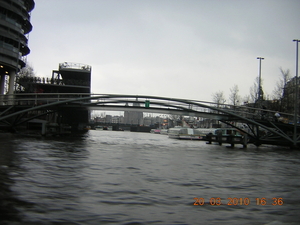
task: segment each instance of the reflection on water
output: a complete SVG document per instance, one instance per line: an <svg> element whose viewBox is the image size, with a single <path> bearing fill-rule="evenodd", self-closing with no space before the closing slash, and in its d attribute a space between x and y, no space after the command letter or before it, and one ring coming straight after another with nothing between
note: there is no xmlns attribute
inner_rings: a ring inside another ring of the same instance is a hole
<svg viewBox="0 0 300 225"><path fill-rule="evenodd" d="M86 136L72 138L30 138L0 133L0 206L1 222L7 224L153 224L298 224L300 220L298 215L300 208L300 152L276 147L259 147L249 146L248 149L231 148L215 145L207 145L203 142L174 140L162 135L143 133L100 131L90 131ZM203 198L206 204L194 206L195 198ZM231 199L241 199L238 205L228 205ZM284 204L274 206L274 197L277 202L281 197ZM223 205L212 205L216 199ZM249 199L250 203L244 204L245 197Z"/></svg>

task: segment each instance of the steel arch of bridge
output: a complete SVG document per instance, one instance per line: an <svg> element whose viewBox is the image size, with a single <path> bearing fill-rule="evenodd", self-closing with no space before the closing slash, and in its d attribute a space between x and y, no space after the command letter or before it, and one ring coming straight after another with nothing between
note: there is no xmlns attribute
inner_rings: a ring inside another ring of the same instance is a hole
<svg viewBox="0 0 300 225"><path fill-rule="evenodd" d="M211 102L184 99L142 95L98 94L50 93L41 93L37 94L16 94L8 97L7 104L10 101L14 103L10 105L27 105L32 107L5 115L5 113L0 113L0 123L11 117L18 116L30 111L37 110L60 108L68 108L72 107L81 108L92 110L119 111L139 111L156 113L182 115L215 119L233 126L230 122L235 121L262 128L295 145L299 143L298 139L295 141L275 124L271 120L268 124L260 122L259 118L263 114L274 115L274 111L260 109L243 106L236 106L225 104L219 104ZM150 102L149 108L144 105L146 101ZM252 134L248 133L251 136L256 136L254 130ZM292 115L286 114L286 117L291 117ZM127 103L132 104L130 107Z"/></svg>

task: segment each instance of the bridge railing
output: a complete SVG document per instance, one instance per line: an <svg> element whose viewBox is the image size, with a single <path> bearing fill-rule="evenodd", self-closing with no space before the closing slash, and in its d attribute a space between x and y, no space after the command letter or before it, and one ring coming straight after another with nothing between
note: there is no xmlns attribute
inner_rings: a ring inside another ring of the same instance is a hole
<svg viewBox="0 0 300 225"><path fill-rule="evenodd" d="M21 94L5 95L1 95L1 99L2 105L27 105L31 106L45 104L67 100L72 99L76 99L80 100L82 98L91 96L91 94L85 93L75 93L77 94L71 93L23 93Z"/></svg>
<svg viewBox="0 0 300 225"><path fill-rule="evenodd" d="M264 108L251 107L246 105L238 105L220 104L208 102L198 101L194 101L196 102L210 104L210 107L211 106L218 109L216 110L211 110L211 112L220 113L225 113L223 114L231 113L240 117L258 120L279 121L285 123L294 123L294 114L279 112L280 115L280 119L274 115L278 112L273 110L269 110ZM298 121L300 121L300 117L298 117Z"/></svg>
<svg viewBox="0 0 300 225"><path fill-rule="evenodd" d="M136 107L145 107L145 102L150 100L150 107L154 107L158 109L168 109L181 110L193 112L211 113L218 114L233 114L244 118L257 119L274 120L275 111L251 107L243 105L241 106L235 106L227 104L219 104L211 102L190 100L182 99L166 98L154 96L123 95L103 94L77 93L21 93L23 94L5 95L0 95L0 102L5 105L25 105L33 106L53 103L74 99L74 103L90 106L92 105L97 106L125 106L128 102L128 109ZM289 122L293 121L294 115L284 113L280 113L282 118L284 118L283 122L289 123Z"/></svg>
<svg viewBox="0 0 300 225"><path fill-rule="evenodd" d="M277 111L258 108L246 106L227 106L226 109L227 112L230 112L240 116L244 118L254 119L257 120L278 121L285 123L293 123L294 119L294 114L279 112L280 117L275 116L276 113L278 113Z"/></svg>

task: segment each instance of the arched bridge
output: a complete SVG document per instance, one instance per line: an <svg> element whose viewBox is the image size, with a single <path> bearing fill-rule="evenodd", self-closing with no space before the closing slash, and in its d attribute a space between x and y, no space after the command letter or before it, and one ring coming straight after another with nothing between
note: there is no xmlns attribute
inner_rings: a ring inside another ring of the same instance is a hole
<svg viewBox="0 0 300 225"><path fill-rule="evenodd" d="M49 114L59 110L74 108L78 108L92 110L117 111L138 111L154 113L167 114L182 115L214 119L222 122L236 128L249 135L258 144L263 143L272 144L274 141L281 144L295 146L300 144L298 133L299 133L299 127L288 123L288 121L293 121L293 115L281 113L286 123L279 122L274 120L273 116L275 112L270 110L247 107L248 106L236 106L225 104L219 104L211 102L183 99L141 95L96 94L52 93L36 93L34 94L16 94L12 96L7 95L2 97L3 106L1 106L0 117L0 124L7 126L13 126L32 119L35 117L29 117L25 120L21 120L22 117L32 111L40 111L42 115ZM293 135L293 130L297 130L297 135Z"/></svg>

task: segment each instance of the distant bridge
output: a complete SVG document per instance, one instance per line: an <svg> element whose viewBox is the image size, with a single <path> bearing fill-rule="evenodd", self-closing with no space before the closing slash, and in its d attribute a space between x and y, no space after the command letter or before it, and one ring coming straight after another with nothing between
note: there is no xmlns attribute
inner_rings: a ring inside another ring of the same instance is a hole
<svg viewBox="0 0 300 225"><path fill-rule="evenodd" d="M31 93L27 94L4 95L0 96L0 100L3 104L0 108L0 123L4 126L16 126L25 121L21 120L22 116L32 111L43 111L42 115L53 113L59 109L80 108L90 110L119 111L139 111L153 113L180 115L213 119L217 120L236 128L247 134L257 145L264 144L271 144L291 146L300 146L299 136L300 130L298 124L296 128L297 132L296 138L293 136L294 124L276 122L273 117L274 111L244 106L236 106L225 104L218 104L211 102L183 99L141 95L94 94L66 93ZM290 114L280 113L287 121L293 121L293 115ZM38 116L27 117L26 121L32 120ZM236 121L245 125L242 127L236 125Z"/></svg>

